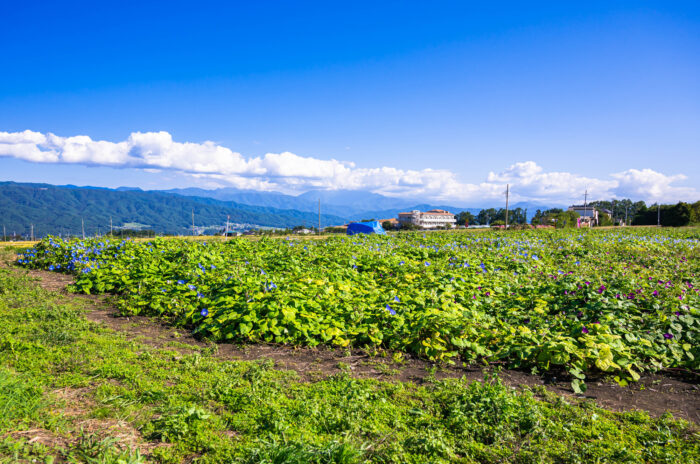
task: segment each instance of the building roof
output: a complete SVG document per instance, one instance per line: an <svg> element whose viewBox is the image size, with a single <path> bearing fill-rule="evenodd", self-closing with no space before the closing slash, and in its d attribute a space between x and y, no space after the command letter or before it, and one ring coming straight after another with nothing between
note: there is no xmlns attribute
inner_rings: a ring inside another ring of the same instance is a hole
<svg viewBox="0 0 700 464"><path fill-rule="evenodd" d="M401 212L400 211L399 216L411 216L417 213L418 214L422 215L426 214L437 215L454 216L454 214L447 212L449 211L438 209L434 209L424 212L417 211L407 212Z"/></svg>

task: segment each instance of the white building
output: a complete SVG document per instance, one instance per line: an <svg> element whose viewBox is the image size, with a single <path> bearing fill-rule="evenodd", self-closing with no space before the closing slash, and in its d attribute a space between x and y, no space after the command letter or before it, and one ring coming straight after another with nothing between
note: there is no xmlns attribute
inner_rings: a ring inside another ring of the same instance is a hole
<svg viewBox="0 0 700 464"><path fill-rule="evenodd" d="M447 226L454 227L456 221L454 215L448 211L436 209L425 212L423 212L416 210L409 212L405 212L399 213L398 218L399 224L412 224L421 228L437 228Z"/></svg>
<svg viewBox="0 0 700 464"><path fill-rule="evenodd" d="M587 226L598 225L599 221L598 211L595 207L586 205L573 205L568 208L569 211L573 211L579 214L581 218L581 224Z"/></svg>

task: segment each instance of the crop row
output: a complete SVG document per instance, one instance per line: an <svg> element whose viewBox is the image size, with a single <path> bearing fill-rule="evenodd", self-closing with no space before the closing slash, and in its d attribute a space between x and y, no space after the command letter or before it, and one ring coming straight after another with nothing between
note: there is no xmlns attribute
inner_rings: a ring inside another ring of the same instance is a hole
<svg viewBox="0 0 700 464"><path fill-rule="evenodd" d="M389 237L363 236L341 237L318 241L263 239L255 242L245 239L205 242L161 238L146 242L97 240L67 241L49 237L21 255L19 261L24 266L77 274L75 290L87 293L115 293L122 313L156 315L192 328L194 332L209 339L311 345L380 347L411 352L433 360L475 362L505 362L510 366L544 371L558 365L570 371L576 391L585 387L582 381L590 370L611 373L622 384L638 378L641 371L675 367L698 369L700 241L698 232L660 230L548 231L465 233L408 233Z"/></svg>

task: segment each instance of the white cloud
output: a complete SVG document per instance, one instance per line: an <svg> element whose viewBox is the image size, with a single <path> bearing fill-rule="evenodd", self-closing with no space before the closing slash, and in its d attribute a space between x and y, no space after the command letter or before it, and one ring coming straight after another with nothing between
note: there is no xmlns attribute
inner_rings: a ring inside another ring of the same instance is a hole
<svg viewBox="0 0 700 464"><path fill-rule="evenodd" d="M0 132L0 157L11 157L37 163L59 163L144 169L149 172L172 171L187 174L211 185L229 185L247 189L301 192L314 188L329 189L363 189L391 196L429 199L433 201L480 204L502 201L506 184L510 184L513 202L526 200L561 204L581 201L584 190L588 190L592 199L620 198L627 197L649 201L675 202L679 200L696 201L700 194L695 188L673 185L686 179L684 175L667 175L648 169L633 169L613 174L607 179L590 178L567 172L546 172L533 161L518 162L499 173L491 172L483 183L476 184L460 182L453 172L445 170L406 170L393 167L359 168L352 162L300 156L290 152L269 153L262 157L249 158L211 141L201 143L175 142L168 132L135 132L122 142L96 141L87 136L63 137L26 130L22 132Z"/></svg>

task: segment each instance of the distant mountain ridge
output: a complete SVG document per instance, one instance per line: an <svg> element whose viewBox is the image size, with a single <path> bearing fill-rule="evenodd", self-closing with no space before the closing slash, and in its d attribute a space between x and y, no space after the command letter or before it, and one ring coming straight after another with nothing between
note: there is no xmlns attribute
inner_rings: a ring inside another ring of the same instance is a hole
<svg viewBox="0 0 700 464"><path fill-rule="evenodd" d="M115 189L6 182L0 182L0 221L8 234L28 235L33 224L35 237L48 234L81 235L83 222L88 235L109 230L111 220L114 227L129 223L143 224L158 232L174 234L191 234L193 209L195 214L195 224L197 228L223 228L229 215L231 223L236 224L241 228L268 227L286 228L304 224L310 226L318 224L318 215L314 213L248 205L202 197L188 197L149 191ZM345 218L322 213L321 220L323 226L345 223Z"/></svg>
<svg viewBox="0 0 700 464"><path fill-rule="evenodd" d="M116 227L126 224L141 224L160 232L174 234L190 234L192 226L192 210L195 210L195 223L197 230L215 230L223 226L228 215L236 228L314 226L318 224L318 200L321 199L321 225L326 227L364 219L385 219L397 217L400 211L443 209L456 214L462 211L468 211L476 215L483 208L467 208L450 205L438 205L384 196L376 193L343 190L327 191L312 191L296 196L275 192L264 192L231 188L208 190L197 188L146 191L131 187L108 188L102 187L4 182L0 182L0 219L8 234L28 234L33 223L35 236L50 234L81 234L83 220L87 234L108 230L110 222ZM528 219L534 215L536 209L545 209L549 207L522 202L511 205L512 210L518 207L528 208Z"/></svg>
<svg viewBox="0 0 700 464"><path fill-rule="evenodd" d="M227 188L208 190L196 188L169 189L160 192L185 196L207 197L225 201L232 201L251 205L281 208L310 212L317 212L320 198L322 212L352 220L357 220L365 218L381 218L396 217L398 212L415 210L443 209L456 213L466 210L474 210L478 212L480 208L465 208L456 206L438 205L432 205L425 202L421 203L414 200L400 199L369 192L345 190L314 190L296 196L283 194L278 192L265 192Z"/></svg>

